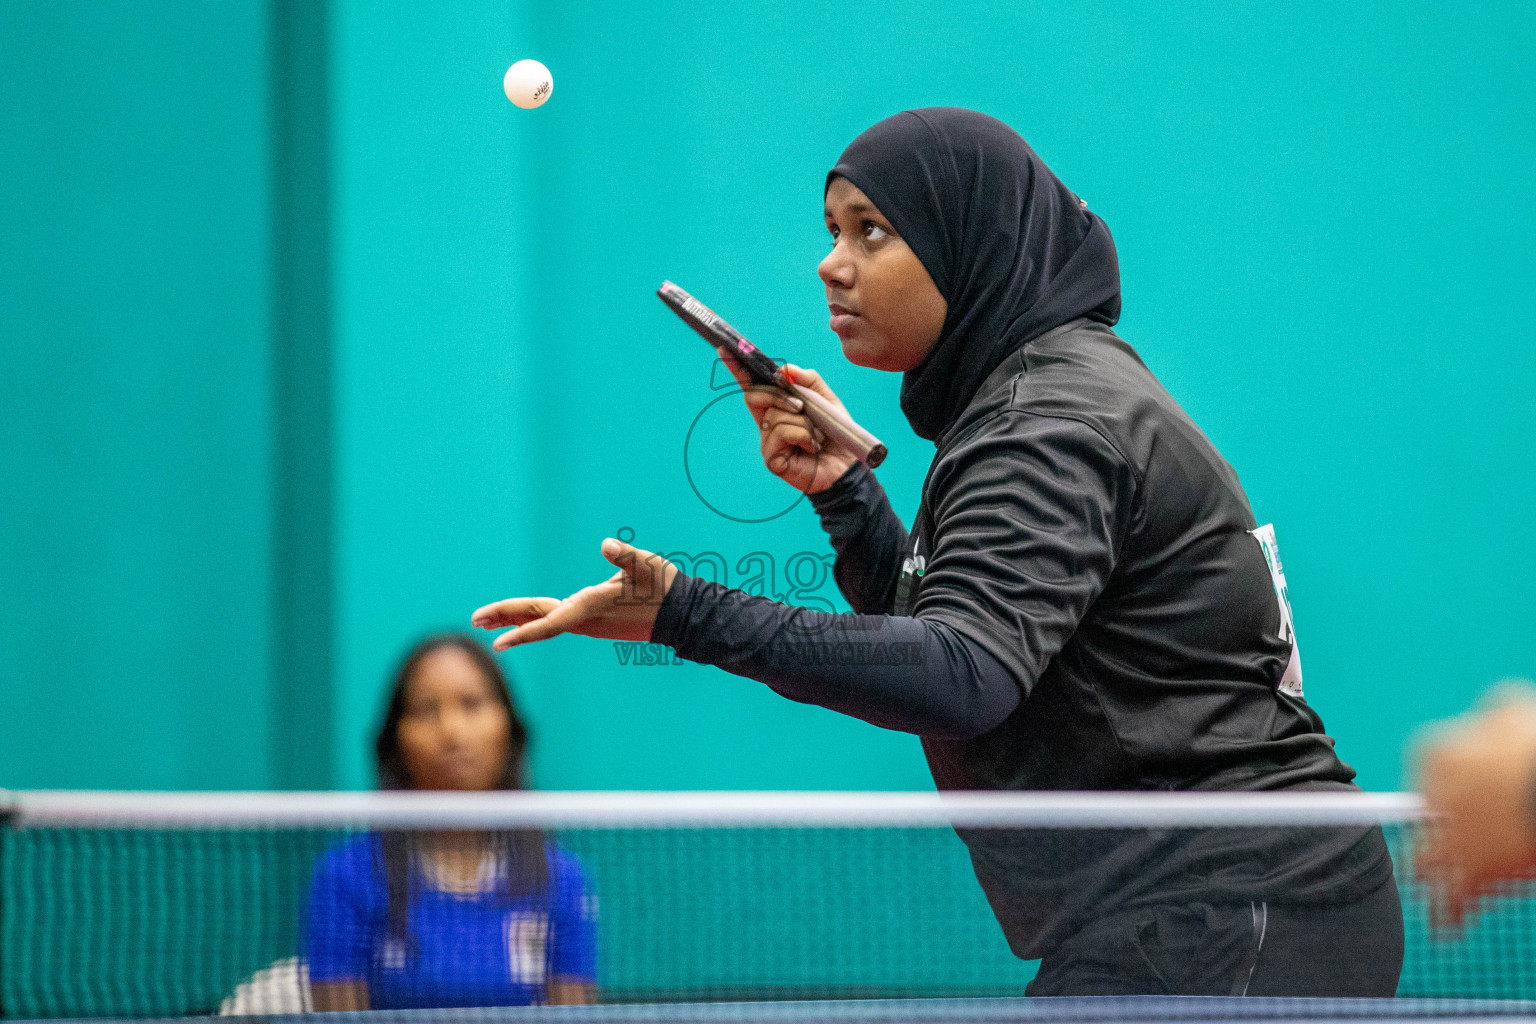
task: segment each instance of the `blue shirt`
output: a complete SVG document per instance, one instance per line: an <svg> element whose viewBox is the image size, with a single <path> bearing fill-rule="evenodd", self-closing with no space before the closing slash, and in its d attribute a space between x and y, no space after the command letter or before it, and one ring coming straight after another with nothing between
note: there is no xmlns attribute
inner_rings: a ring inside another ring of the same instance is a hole
<svg viewBox="0 0 1536 1024"><path fill-rule="evenodd" d="M309 976L312 982L365 981L373 1009L542 1004L549 978L595 981L595 900L588 894L578 860L552 843L546 844L549 885L540 893L508 896L503 885L488 884L484 892L451 893L434 886L413 861L407 943L390 934L381 837L372 834L355 837L330 849L320 859L312 879L306 931Z"/></svg>

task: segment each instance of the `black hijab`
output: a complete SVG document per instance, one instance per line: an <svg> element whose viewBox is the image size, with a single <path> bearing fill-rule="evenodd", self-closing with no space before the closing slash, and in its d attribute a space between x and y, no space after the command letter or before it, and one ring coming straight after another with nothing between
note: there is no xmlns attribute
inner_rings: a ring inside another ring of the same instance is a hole
<svg viewBox="0 0 1536 1024"><path fill-rule="evenodd" d="M933 441L956 420L991 371L1029 340L1081 316L1113 326L1121 312L1117 254L1107 226L1067 189L1019 135L998 119L963 108L935 107L901 112L867 129L849 145L826 178L844 177L866 194L917 255L948 304L947 318L935 347L920 365L904 374L900 403L915 433Z"/></svg>

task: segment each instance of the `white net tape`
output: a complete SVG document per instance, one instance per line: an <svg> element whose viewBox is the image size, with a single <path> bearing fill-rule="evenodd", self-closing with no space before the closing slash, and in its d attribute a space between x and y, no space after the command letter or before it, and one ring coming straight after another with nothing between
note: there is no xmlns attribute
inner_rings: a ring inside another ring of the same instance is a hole
<svg viewBox="0 0 1536 1024"><path fill-rule="evenodd" d="M464 793L432 792L180 792L0 791L0 808L8 808L12 827L282 827L370 826L397 829L471 828L930 827L1201 827L1357 825L1407 823L1423 818L1422 798L1410 793L1226 792L524 792Z"/></svg>

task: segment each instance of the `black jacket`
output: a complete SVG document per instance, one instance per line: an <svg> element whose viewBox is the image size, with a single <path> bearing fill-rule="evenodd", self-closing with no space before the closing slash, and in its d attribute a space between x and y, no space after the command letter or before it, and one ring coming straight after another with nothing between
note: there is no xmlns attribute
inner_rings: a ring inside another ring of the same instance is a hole
<svg viewBox="0 0 1536 1024"><path fill-rule="evenodd" d="M1249 505L1233 471L1127 344L1104 325L1081 318L1038 336L1002 362L938 440L914 530L905 532L871 473L859 466L814 500L837 550L836 579L856 614L842 616L790 608L683 576L663 602L654 636L683 655L763 680L782 693L918 733L939 788L1026 790L1352 789L1353 771L1337 757L1314 709L1280 687L1293 655L1293 637ZM1017 955L1035 958L1095 916L1137 902L1270 900L1297 903L1347 901L1368 894L1391 875L1380 829L1277 829L964 832L977 874ZM920 653L913 663L814 656L858 644L877 652L901 643Z"/></svg>

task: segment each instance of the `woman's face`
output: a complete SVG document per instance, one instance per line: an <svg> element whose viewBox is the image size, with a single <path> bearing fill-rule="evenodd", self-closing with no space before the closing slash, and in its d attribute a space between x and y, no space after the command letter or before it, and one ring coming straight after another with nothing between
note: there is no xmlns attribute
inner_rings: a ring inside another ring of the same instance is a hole
<svg viewBox="0 0 1536 1024"><path fill-rule="evenodd" d="M493 684L466 653L454 647L442 647L421 658L407 684L403 713L398 721L397 736L404 766L413 788L432 790L491 790L500 785L510 750L511 724L505 707L492 690Z"/></svg>
<svg viewBox="0 0 1536 1024"><path fill-rule="evenodd" d="M899 373L916 367L938 341L948 306L921 262L864 193L846 179L834 177L825 195L825 221L833 240L832 250L821 262L817 271L825 284L833 331L840 337L845 357L857 365Z"/></svg>

